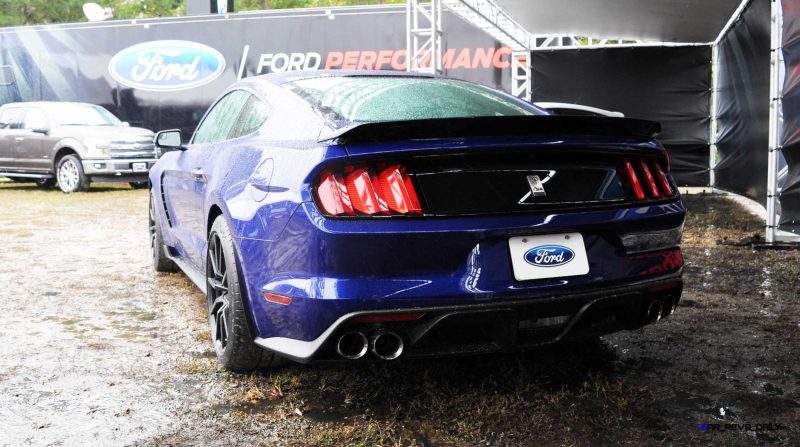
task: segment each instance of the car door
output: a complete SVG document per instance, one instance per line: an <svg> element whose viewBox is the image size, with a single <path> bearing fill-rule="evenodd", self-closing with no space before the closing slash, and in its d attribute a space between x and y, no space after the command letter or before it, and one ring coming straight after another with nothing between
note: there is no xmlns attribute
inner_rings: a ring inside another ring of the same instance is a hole
<svg viewBox="0 0 800 447"><path fill-rule="evenodd" d="M16 143L15 139L22 124L24 109L19 106L9 106L4 108L0 114L0 169L9 170L15 170L17 166L14 154L14 150Z"/></svg>
<svg viewBox="0 0 800 447"><path fill-rule="evenodd" d="M192 140L185 151L179 154L173 169L164 170L163 179L163 186L168 209L173 217L173 232L180 245L179 252L198 271L203 271L206 243L204 205L204 199L215 152L224 149L232 128L243 108L250 94L241 90L236 90L227 94L211 107L199 125Z"/></svg>
<svg viewBox="0 0 800 447"><path fill-rule="evenodd" d="M49 150L55 142L49 135L50 125L49 119L42 108L33 106L26 109L22 127L14 138L14 152L18 167L26 170L48 172L53 169L52 162L49 156Z"/></svg>

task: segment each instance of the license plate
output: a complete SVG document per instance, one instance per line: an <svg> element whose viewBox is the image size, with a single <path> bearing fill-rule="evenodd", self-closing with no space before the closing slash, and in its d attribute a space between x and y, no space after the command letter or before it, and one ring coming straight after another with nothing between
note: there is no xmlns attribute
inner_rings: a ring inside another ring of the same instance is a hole
<svg viewBox="0 0 800 447"><path fill-rule="evenodd" d="M519 281L584 275L589 272L589 268L585 245L581 233L559 234L515 237L509 239L509 247L512 260L512 266L515 279Z"/></svg>
<svg viewBox="0 0 800 447"><path fill-rule="evenodd" d="M148 168L147 167L147 163L132 163L132 168L133 172L147 172Z"/></svg>

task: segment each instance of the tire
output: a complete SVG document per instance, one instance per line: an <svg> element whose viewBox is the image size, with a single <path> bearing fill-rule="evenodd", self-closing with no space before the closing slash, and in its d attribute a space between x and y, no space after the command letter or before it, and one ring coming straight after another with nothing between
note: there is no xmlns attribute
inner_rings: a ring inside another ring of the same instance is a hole
<svg viewBox="0 0 800 447"><path fill-rule="evenodd" d="M75 154L70 154L62 157L57 163L56 176L59 187L64 193L70 193L87 190L91 182L84 173L81 161Z"/></svg>
<svg viewBox="0 0 800 447"><path fill-rule="evenodd" d="M240 282L238 263L232 238L224 218L221 216L216 218L209 233L206 266L206 283L211 336L219 363L226 369L235 372L246 372L265 369L270 366L276 355L259 347L253 342L253 338L248 322L247 311L244 305L244 297Z"/></svg>
<svg viewBox="0 0 800 447"><path fill-rule="evenodd" d="M53 177L49 179L36 179L35 182L37 187L44 189L50 189L56 186L56 181Z"/></svg>
<svg viewBox="0 0 800 447"><path fill-rule="evenodd" d="M129 182L130 187L133 189L143 189L148 187L148 182L146 181L141 181L137 182Z"/></svg>
<svg viewBox="0 0 800 447"><path fill-rule="evenodd" d="M167 273L178 272L178 267L167 255L163 240L162 231L160 220L156 218L155 203L150 193L149 216L149 232L151 256L153 267L157 272Z"/></svg>

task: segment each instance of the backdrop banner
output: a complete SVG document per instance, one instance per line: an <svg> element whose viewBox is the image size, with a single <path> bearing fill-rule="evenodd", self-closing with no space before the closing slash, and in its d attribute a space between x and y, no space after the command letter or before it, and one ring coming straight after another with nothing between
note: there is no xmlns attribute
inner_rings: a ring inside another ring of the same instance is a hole
<svg viewBox="0 0 800 447"><path fill-rule="evenodd" d="M660 121L664 130L659 138L668 150L672 162L673 174L680 185L708 186L711 58L711 46L699 46L606 48L602 49L542 50L532 52L534 101L574 103L622 112L628 117Z"/></svg>
<svg viewBox="0 0 800 447"><path fill-rule="evenodd" d="M770 49L770 0L753 0L745 9L741 17L726 34L719 44L718 73L718 98L717 105L718 127L717 142L718 158L715 170L716 187L744 195L762 204L766 204L769 135Z"/></svg>
<svg viewBox="0 0 800 447"><path fill-rule="evenodd" d="M779 198L781 211L779 229L800 234L800 6L796 0L782 0L783 12L783 53L785 61L785 75L782 95L783 115L782 153L788 166L788 172Z"/></svg>
<svg viewBox="0 0 800 447"><path fill-rule="evenodd" d="M406 11L403 5L286 10L219 16L186 17L25 27L0 29L0 103L43 100L88 102L104 106L125 121L154 130L181 128L189 136L212 101L238 78L291 70L314 70L319 69L406 70ZM443 18L446 29L444 60L447 75L506 90L510 87L511 50L453 14L445 13Z"/></svg>

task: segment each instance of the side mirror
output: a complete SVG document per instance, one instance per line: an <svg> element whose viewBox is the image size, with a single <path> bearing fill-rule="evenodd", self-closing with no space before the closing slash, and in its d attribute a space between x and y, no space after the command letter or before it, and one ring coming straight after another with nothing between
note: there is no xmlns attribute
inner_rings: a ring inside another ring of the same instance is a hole
<svg viewBox="0 0 800 447"><path fill-rule="evenodd" d="M154 143L160 155L166 152L177 150L184 151L187 149L183 144L182 132L177 129L159 131L155 136Z"/></svg>

